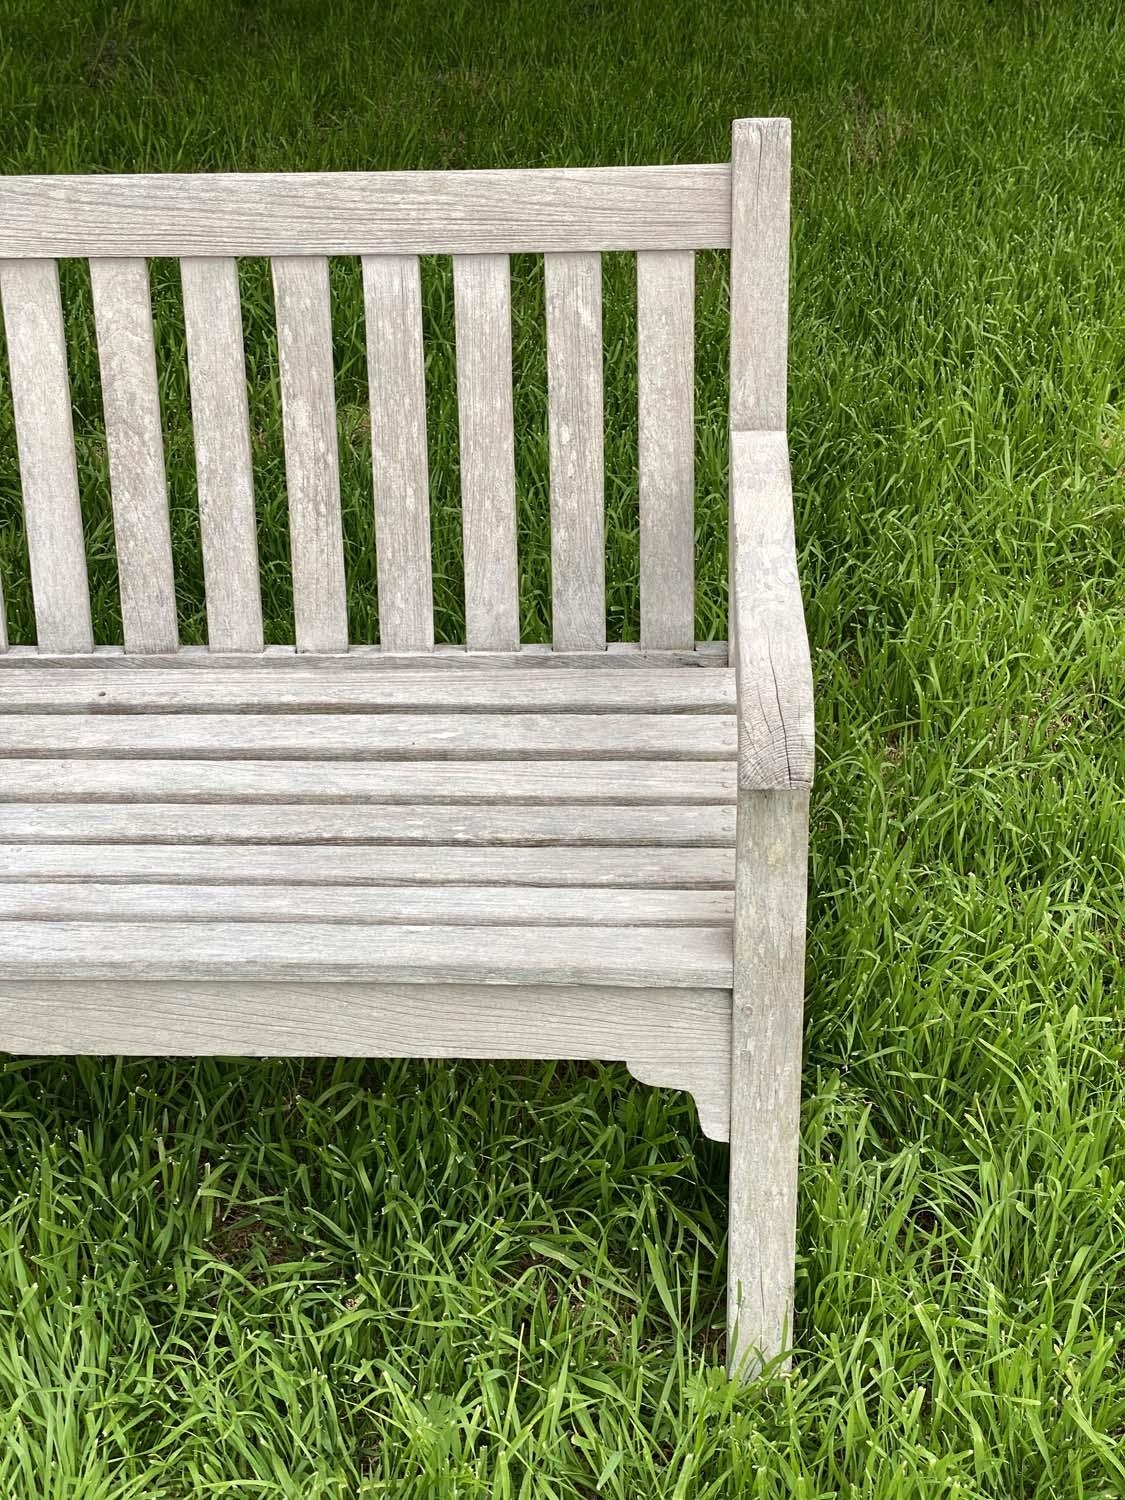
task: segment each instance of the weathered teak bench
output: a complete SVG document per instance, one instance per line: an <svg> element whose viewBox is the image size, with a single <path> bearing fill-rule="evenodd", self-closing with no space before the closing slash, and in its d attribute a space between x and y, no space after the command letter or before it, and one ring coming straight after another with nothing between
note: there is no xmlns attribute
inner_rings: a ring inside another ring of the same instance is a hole
<svg viewBox="0 0 1125 1500"><path fill-rule="evenodd" d="M28 1053L303 1054L624 1060L641 1081L691 1090L707 1134L730 1141L729 1358L750 1368L788 1348L791 1333L808 801L813 759L810 664L798 585L785 437L789 122L738 120L730 165L370 174L6 178L0 185L0 277L38 646L9 645L0 627L0 1047ZM733 616L730 646L693 641L693 251L731 249L730 545ZM606 644L600 251L637 251L640 407L640 643ZM509 253L545 254L554 645L521 647L518 615ZM295 646L264 648L237 256L270 257L276 304L295 608ZM327 257L362 257L369 362L380 645L348 643ZM453 255L467 644L434 645L419 254ZM124 647L94 648L56 259L89 259L99 351L123 620ZM180 258L210 647L180 649L146 257Z"/></svg>

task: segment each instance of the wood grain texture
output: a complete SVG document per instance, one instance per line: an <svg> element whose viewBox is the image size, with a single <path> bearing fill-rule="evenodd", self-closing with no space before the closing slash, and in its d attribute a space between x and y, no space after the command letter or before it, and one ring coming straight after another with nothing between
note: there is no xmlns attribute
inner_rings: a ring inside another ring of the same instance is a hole
<svg viewBox="0 0 1125 1500"><path fill-rule="evenodd" d="M605 646L604 442L600 255L579 253L545 256L549 428L553 647L558 651L597 650Z"/></svg>
<svg viewBox="0 0 1125 1500"><path fill-rule="evenodd" d="M433 647L433 609L424 361L419 264L416 256L384 256L363 258L372 441L380 644L391 651L427 651Z"/></svg>
<svg viewBox="0 0 1125 1500"><path fill-rule="evenodd" d="M0 959L0 983L24 980L252 980L257 982L468 983L539 985L606 984L627 987L698 987L730 989L733 978L730 927L490 927L486 929L434 925L379 927L321 923L33 922L5 921Z"/></svg>
<svg viewBox="0 0 1125 1500"><path fill-rule="evenodd" d="M313 668L270 672L233 667L203 674L174 670L61 672L53 668L8 674L0 683L0 746L5 713L165 713L221 711L246 713L411 711L416 712L651 712L732 713L736 707L734 673L728 669L705 673L649 669L624 674L577 668L565 673L535 673L529 680L511 671L446 673L411 671L360 673L336 670L330 663Z"/></svg>
<svg viewBox="0 0 1125 1500"><path fill-rule="evenodd" d="M517 173L345 174L192 178L7 179L0 184L0 255L30 257L0 266L12 370L41 650L4 650L0 675L0 1044L31 1050L618 1057L645 1082L693 1090L708 1134L731 1137L730 1366L749 1375L791 1346L809 785L813 769L812 672L799 592L786 438L789 122L745 119L734 124L732 166ZM693 249L731 244L731 647L693 643ZM641 645L606 647L600 250L637 248L641 536ZM263 648L236 253L274 258L297 625L295 648ZM546 251L554 648L519 648L509 253ZM126 651L92 648L57 271L46 255L91 255L121 570ZM362 255L368 342L381 648L348 650L327 265L331 253ZM182 256L211 650L178 650L145 255ZM454 253L468 649L434 648L419 253Z"/></svg>
<svg viewBox="0 0 1125 1500"><path fill-rule="evenodd" d="M708 165L431 172L240 174L186 174L8 177L0 181L0 256L235 256L516 253L545 251L724 248L730 244L730 166Z"/></svg>
<svg viewBox="0 0 1125 1500"><path fill-rule="evenodd" d="M0 261L0 299L2 303L38 644L43 650L62 653L91 651L93 643L87 571L76 464L66 347L57 266L53 260Z"/></svg>
<svg viewBox="0 0 1125 1500"><path fill-rule="evenodd" d="M805 789L742 792L739 799L734 944L729 1246L728 1251L728 1363L732 1373L748 1377L792 1347L797 1183L800 1102L809 795Z"/></svg>
<svg viewBox="0 0 1125 1500"><path fill-rule="evenodd" d="M733 893L728 890L668 890L484 886L401 887L217 885L203 886L140 883L30 882L0 884L0 921L213 922L219 914L224 922L305 922L373 925L504 926L720 926L732 920Z"/></svg>
<svg viewBox="0 0 1125 1500"><path fill-rule="evenodd" d="M645 651L636 642L608 642L603 651L563 653L544 643L524 643L518 651L506 653L470 652L462 645L437 643L430 652L392 652L378 646L354 645L344 654L298 654L292 645L270 645L255 653L231 653L218 658L202 647L184 646L177 653L159 657L140 657L126 654L120 646L98 646L92 652L60 656L21 645L12 646L0 663L0 672L11 669L66 668L97 669L136 674L164 668L224 670L234 667L251 670L330 668L365 673L373 671L490 671L529 668L569 671L610 668L630 671L675 668L727 668L732 660L727 642L703 640L688 651Z"/></svg>
<svg viewBox="0 0 1125 1500"><path fill-rule="evenodd" d="M640 252L637 257L640 532L640 638L643 646L660 649L690 647L694 640L694 260L692 252Z"/></svg>
<svg viewBox="0 0 1125 1500"><path fill-rule="evenodd" d="M517 650L520 638L518 583L509 257L505 255L456 256L453 260L467 646L473 650Z"/></svg>
<svg viewBox="0 0 1125 1500"><path fill-rule="evenodd" d="M376 845L431 845L440 849L460 845L545 847L722 847L734 844L734 807L705 805L679 806L540 806L417 804L372 804L359 809L350 803L232 805L223 803L0 803L0 843L220 843ZM305 857L292 850L291 862Z"/></svg>
<svg viewBox="0 0 1125 1500"><path fill-rule="evenodd" d="M734 121L732 140L732 213L730 283L730 416L732 430L786 430L790 165L790 122L786 119L743 119Z"/></svg>
<svg viewBox="0 0 1125 1500"><path fill-rule="evenodd" d="M730 994L721 990L561 986L530 988L512 985L280 984L249 982L129 983L33 981L0 984L0 1045L10 1051L34 1054L343 1056L603 1059L624 1061L635 1075L663 1086L684 1088L694 1095L704 1131L714 1139L726 1139L729 1109Z"/></svg>
<svg viewBox="0 0 1125 1500"><path fill-rule="evenodd" d="M813 776L815 735L811 659L802 606L795 547L793 509L786 438L782 433L736 432L731 435L730 503L739 731L739 778L744 787L809 786Z"/></svg>
<svg viewBox="0 0 1125 1500"><path fill-rule="evenodd" d="M274 258L272 268L276 312L290 529L296 646L299 652L334 652L347 650L348 636L328 262L325 257Z"/></svg>
<svg viewBox="0 0 1125 1500"><path fill-rule="evenodd" d="M101 802L304 803L392 804L445 803L540 805L587 803L622 806L734 804L736 795L736 767L732 761L527 761L329 762L148 760L138 759L3 759L0 803Z"/></svg>
<svg viewBox="0 0 1125 1500"><path fill-rule="evenodd" d="M734 845L722 848L616 847L407 846L279 845L210 845L175 843L124 844L0 843L0 881L46 880L123 881L181 884L396 885L502 884L507 886L690 889L731 887L734 880Z"/></svg>
<svg viewBox="0 0 1125 1500"><path fill-rule="evenodd" d="M247 391L237 264L232 258L185 258L181 263L190 391L205 581L209 649L213 652L253 652L262 649L263 634Z"/></svg>
<svg viewBox="0 0 1125 1500"><path fill-rule="evenodd" d="M774 1359L785 1368L792 1345L809 791L813 768L813 713L811 667L797 574L786 426L790 126L787 120L741 120L734 123L732 154L730 564L732 656L737 673L740 787L737 824L728 1299L728 1363L733 1374L749 1378Z"/></svg>
<svg viewBox="0 0 1125 1500"><path fill-rule="evenodd" d="M102 757L201 759L396 759L569 758L731 759L736 749L736 723L733 714L437 714L388 712L382 714L162 715L94 714L5 715L0 722L0 757Z"/></svg>
<svg viewBox="0 0 1125 1500"><path fill-rule="evenodd" d="M648 1028L642 1040L635 1042L625 1062L635 1080L651 1087L680 1089L692 1094L696 1104L703 1133L712 1140L727 1141L729 1137L730 1103L728 1086L723 1088L715 1076L725 1043L729 1054L730 1031L729 1016L717 1015L714 1020L716 1034L707 1048L700 1048L691 1061L669 1056L658 1026L652 1026L650 1011ZM677 1030L681 1022L672 1023Z"/></svg>
<svg viewBox="0 0 1125 1500"><path fill-rule="evenodd" d="M169 510L148 269L144 259L95 259L89 262L104 411L124 642L127 651L143 654L164 653L178 649L178 626Z"/></svg>

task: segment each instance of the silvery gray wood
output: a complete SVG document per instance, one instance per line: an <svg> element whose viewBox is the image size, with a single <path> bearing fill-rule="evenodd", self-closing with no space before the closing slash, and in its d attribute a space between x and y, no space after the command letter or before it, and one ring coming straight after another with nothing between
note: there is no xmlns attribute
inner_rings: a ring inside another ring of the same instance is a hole
<svg viewBox="0 0 1125 1500"><path fill-rule="evenodd" d="M0 578L0 653L5 653L8 649L9 643L7 629L6 610L5 610L2 580Z"/></svg>
<svg viewBox="0 0 1125 1500"><path fill-rule="evenodd" d="M575 757L612 759L627 755L650 758L731 759L736 751L736 721L729 714L541 714L405 714L390 712L380 714L89 714L4 715L0 735L0 756L169 757L180 759L415 759L544 758Z"/></svg>
<svg viewBox="0 0 1125 1500"><path fill-rule="evenodd" d="M254 652L262 649L263 635L247 391L237 264L232 258L184 258L181 273L204 570L209 649L213 652Z"/></svg>
<svg viewBox="0 0 1125 1500"><path fill-rule="evenodd" d="M544 805L559 803L597 803L622 806L657 804L734 804L736 792L736 768L733 762L592 761L380 762L205 761L125 759L5 759L1 763L0 805L7 802L158 802L313 803L324 802L416 804L421 802Z"/></svg>
<svg viewBox="0 0 1125 1500"><path fill-rule="evenodd" d="M293 645L270 645L255 653L233 653L216 658L203 647L184 646L176 654L152 658L127 655L120 646L99 646L89 653L62 656L38 652L34 646L14 645L0 662L0 671L20 667L76 668L142 672L163 668L241 668L255 670L328 668L366 672L374 670L460 670L487 671L531 668L570 671L593 668L619 668L632 671L669 668L726 668L732 660L727 641L703 641L686 651L650 651L633 642L608 642L602 651L562 653L543 643L524 643L518 651L508 653L470 652L462 645L438 643L429 652L389 652L378 646L353 645L344 654L298 654Z"/></svg>
<svg viewBox="0 0 1125 1500"><path fill-rule="evenodd" d="M372 439L379 627L381 644L390 651L428 651L434 644L424 361L419 266L416 256L364 257L362 264L365 304Z"/></svg>
<svg viewBox="0 0 1125 1500"><path fill-rule="evenodd" d="M331 652L347 650L348 636L328 262L323 256L274 258L272 268L276 313L292 561L293 603L297 652Z"/></svg>
<svg viewBox="0 0 1125 1500"><path fill-rule="evenodd" d="M466 624L466 641L470 650L518 650L520 639L517 551L509 256L505 255L456 256L453 260Z"/></svg>
<svg viewBox="0 0 1125 1500"><path fill-rule="evenodd" d="M549 423L552 601L552 636L556 651L597 650L605 647L605 585L603 415L601 308L601 259L597 253L548 254L544 260L545 274Z"/></svg>
<svg viewBox="0 0 1125 1500"><path fill-rule="evenodd" d="M433 925L372 927L359 924L183 922L7 922L3 924L4 947L0 948L0 985L19 980L250 980L267 982L476 983L536 985L606 984L627 987L697 987L730 989L732 974L731 927L461 927Z"/></svg>
<svg viewBox="0 0 1125 1500"><path fill-rule="evenodd" d="M734 844L735 810L729 806L576 806L565 804L541 806L430 804L373 804L358 812L353 803L251 805L140 803L0 803L0 842L27 843L38 841L62 843L207 842L211 843L456 845L601 846L717 847Z"/></svg>
<svg viewBox="0 0 1125 1500"><path fill-rule="evenodd" d="M730 242L730 166L707 165L471 171L53 176L0 178L0 256L238 256L510 253L556 251L726 248Z"/></svg>
<svg viewBox="0 0 1125 1500"><path fill-rule="evenodd" d="M730 423L733 431L758 430L784 431L786 424L790 139L790 122L786 119L747 119L734 121L732 137L732 213L730 283Z"/></svg>
<svg viewBox="0 0 1125 1500"><path fill-rule="evenodd" d="M27 882L0 884L0 921L27 920L213 922L218 912L225 922L294 922L485 926L659 926L730 925L734 893L728 890L669 890L486 886L400 887L220 885L202 886L138 883Z"/></svg>
<svg viewBox="0 0 1125 1500"><path fill-rule="evenodd" d="M648 251L637 255L640 537L640 635L642 647L690 649L694 633L694 254L681 251Z"/></svg>
<svg viewBox="0 0 1125 1500"><path fill-rule="evenodd" d="M737 681L739 760L733 979L729 1262L728 1267L728 1362L731 1372L751 1377L772 1360L786 1365L794 1342L793 1309L809 793L813 769L812 678L795 555L792 496L785 434L789 201L789 123L748 119L734 124L732 176L730 521L732 649Z"/></svg>
<svg viewBox="0 0 1125 1500"><path fill-rule="evenodd" d="M93 641L82 519L78 485L64 328L57 267L53 260L0 261L0 301L3 307L10 383L19 458L24 518L39 647L47 651L63 653L92 651Z"/></svg>
<svg viewBox="0 0 1125 1500"><path fill-rule="evenodd" d="M124 596L151 570L126 524L164 504L145 254L182 255L212 646L143 654L145 597L126 608L126 650L92 647L55 265L33 259L0 269L6 318L15 306L17 424L30 513L39 482L40 576L33 575L41 651L17 645L1 658L0 746L0 1041L32 1050L250 1051L622 1057L639 1079L694 1092L707 1133L731 1138L730 1365L750 1374L791 1347L808 802L813 766L812 674L798 581L785 424L789 122L735 121L731 168L153 179L8 179L0 184L0 256L92 255ZM692 250L731 244L730 646L693 643ZM298 610L296 647L263 649L235 253L274 257ZM346 649L326 255L364 257L382 647ZM641 530L641 644L606 644L600 250L637 248ZM554 644L519 648L508 256L524 249L546 253ZM434 646L419 253L454 253L469 648ZM71 578L57 589L47 567L61 518ZM45 430L30 395L42 387L49 397ZM168 618L168 572L155 587Z"/></svg>
<svg viewBox="0 0 1125 1500"><path fill-rule="evenodd" d="M148 270L144 259L94 259L89 262L101 381L125 650L143 655L176 651L179 642L169 509Z"/></svg>
<svg viewBox="0 0 1125 1500"><path fill-rule="evenodd" d="M689 849L654 846L619 848L572 846L559 847L381 846L303 845L296 853L291 846L161 843L113 845L48 843L11 844L0 841L0 881L42 880L133 881L180 884L417 885L432 887L473 883L542 886L647 887L665 889L725 888L734 885L734 847Z"/></svg>
<svg viewBox="0 0 1125 1500"><path fill-rule="evenodd" d="M649 1011L649 1026L646 1041L638 1045L625 1060L629 1071L636 1080L651 1087L678 1089L690 1093L696 1105L702 1131L709 1139L724 1142L729 1139L730 1115L729 1066L727 1085L721 1085L715 1076L716 1060L730 1050L729 994L724 993L722 1003L725 1013L715 1017L715 1034L708 1036L706 1045L699 1048L690 1064L677 1057L669 1057L662 1042L653 1043L659 1034L659 1027L652 1026L653 1012ZM678 1003L673 999L661 1011L661 1025L666 1016L671 1016ZM678 996L686 993L680 990L668 994Z"/></svg>
<svg viewBox="0 0 1125 1500"><path fill-rule="evenodd" d="M661 1086L684 1088L694 1096L704 1132L715 1140L727 1139L729 1112L730 992L701 989L628 989L602 985L527 988L513 985L265 984L258 982L58 982L37 980L0 984L0 1031L13 1051L34 1054L295 1055L508 1058L591 1058L624 1061L634 1076Z"/></svg>
<svg viewBox="0 0 1125 1500"><path fill-rule="evenodd" d="M750 1375L781 1354L784 1368L794 1343L793 1304L800 1105L809 794L807 788L743 790L739 801L734 934L735 953L732 1030L730 1198L728 1254L728 1363L732 1373Z"/></svg>
<svg viewBox="0 0 1125 1500"><path fill-rule="evenodd" d="M104 711L136 713L308 711L513 712L734 712L736 705L734 675L730 669L703 673L651 669L624 674L576 668L567 673L539 674L529 682L510 672L443 673L401 671L390 673L337 672L330 666L273 673L231 667L222 672L186 673L174 670L60 672L52 668L10 675L0 686L0 714Z"/></svg>
<svg viewBox="0 0 1125 1500"><path fill-rule="evenodd" d="M731 433L730 508L736 630L736 670L739 724L739 784L750 788L804 786L811 784L814 760L813 686L810 653L802 606L795 548L793 514L786 439L783 433Z"/></svg>
<svg viewBox="0 0 1125 1500"><path fill-rule="evenodd" d="M790 131L788 120L741 120L734 122L732 152L730 549L731 567L732 659L737 670L740 782L750 788L808 786L813 772L813 714L811 666L796 563L792 495L785 433Z"/></svg>

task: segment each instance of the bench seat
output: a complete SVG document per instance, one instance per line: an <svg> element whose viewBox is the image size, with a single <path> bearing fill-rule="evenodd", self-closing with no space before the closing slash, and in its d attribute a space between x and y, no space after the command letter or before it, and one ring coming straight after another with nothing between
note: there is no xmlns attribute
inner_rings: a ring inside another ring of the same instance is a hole
<svg viewBox="0 0 1125 1500"><path fill-rule="evenodd" d="M317 667L87 669L31 666L6 674L0 717L0 975L6 980L268 980L731 988L736 770L735 688L730 669L358 671Z"/></svg>

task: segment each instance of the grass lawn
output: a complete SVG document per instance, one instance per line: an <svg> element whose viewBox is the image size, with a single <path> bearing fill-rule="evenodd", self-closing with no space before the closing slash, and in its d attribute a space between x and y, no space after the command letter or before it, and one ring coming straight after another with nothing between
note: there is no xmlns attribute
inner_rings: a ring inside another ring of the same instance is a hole
<svg viewBox="0 0 1125 1500"><path fill-rule="evenodd" d="M5 1060L0 1085L0 1493L15 1500L176 1500L190 1496L724 1500L728 1497L1119 1497L1125 1494L1125 816L1125 213L1125 29L1115 4L634 3L213 3L5 1L0 19L0 169L6 172L525 165L726 159L731 117L785 112L795 120L791 426L803 575L819 696L795 1374L736 1391L721 1374L727 1153L701 1138L689 1101L633 1084L618 1066ZM606 258L607 499L611 629L629 639L637 627L636 420L630 265ZM514 265L524 635L549 635L541 266L528 256ZM725 633L723 264L699 259L698 500L701 636ZM264 265L243 268L269 638L292 639L272 310ZM376 624L360 305L355 267L337 267L336 333L353 632L370 640ZM425 265L439 634L455 640L462 626L449 267ZM65 267L79 455L99 640L120 639L88 281ZM202 638L202 597L176 269L153 266L184 639ZM33 638L8 396L0 385L0 567L13 639Z"/></svg>

